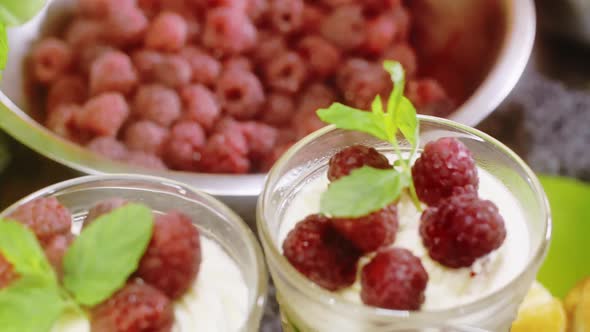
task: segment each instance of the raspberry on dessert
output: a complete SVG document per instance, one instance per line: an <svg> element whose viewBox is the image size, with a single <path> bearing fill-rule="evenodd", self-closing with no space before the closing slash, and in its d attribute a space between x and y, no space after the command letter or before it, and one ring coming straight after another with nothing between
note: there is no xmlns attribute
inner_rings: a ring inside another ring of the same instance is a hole
<svg viewBox="0 0 590 332"><path fill-rule="evenodd" d="M171 212L156 217L151 241L144 255L141 260L136 274L145 281L162 291L172 299L178 298L186 292L196 278L199 271L201 260L200 234L198 230L193 224L188 216L178 212Z"/></svg>
<svg viewBox="0 0 590 332"><path fill-rule="evenodd" d="M387 158L376 150L374 148L361 145L355 145L346 148L337 153L330 159L329 164L328 177L330 181L334 181L342 177L349 175L353 170L366 166L381 169L387 169L391 167Z"/></svg>
<svg viewBox="0 0 590 332"><path fill-rule="evenodd" d="M368 305L389 309L398 310L418 310L424 301L425 297L424 293L428 282L429 277L420 260L407 249L395 248L379 251L368 264L363 267L361 274L361 298L363 302Z"/></svg>
<svg viewBox="0 0 590 332"><path fill-rule="evenodd" d="M504 221L496 205L490 201L480 199L474 194L464 194L450 197L440 201L437 206L430 207L424 211L421 218L420 233L423 243L432 259L448 267L454 268L467 267L471 266L475 260L493 251L501 246L506 236Z"/></svg>
<svg viewBox="0 0 590 332"><path fill-rule="evenodd" d="M91 330L94 332L129 332L146 331L163 332L171 330L174 320L173 306L169 298L159 290L138 280L134 280L129 283L104 302L95 307L91 311Z"/></svg>
<svg viewBox="0 0 590 332"><path fill-rule="evenodd" d="M398 228L398 216L396 204L392 204L382 209L361 218L333 218L332 223L335 229L346 238L356 247L364 253L368 253L392 244L395 240L396 235Z"/></svg>
<svg viewBox="0 0 590 332"><path fill-rule="evenodd" d="M127 200L120 198L111 198L99 202L90 209L84 221L84 227L86 227L93 221L104 214L112 212L112 211L129 203Z"/></svg>
<svg viewBox="0 0 590 332"><path fill-rule="evenodd" d="M310 215L296 225L294 229L290 231L283 243L283 254L295 268L313 282L326 289L334 291L347 287L353 284L355 280L357 263L361 254L354 246L334 229L329 218L319 215Z"/></svg>
<svg viewBox="0 0 590 332"><path fill-rule="evenodd" d="M7 261L5 257L0 252L0 290L6 287L11 283L18 278L18 274L17 273L14 269L11 263Z"/></svg>
<svg viewBox="0 0 590 332"><path fill-rule="evenodd" d="M71 226L71 216L69 211L54 197L48 197L44 198L39 198L24 204L20 206L7 217L25 225L35 234L41 245L46 245L54 236L69 234Z"/></svg>
<svg viewBox="0 0 590 332"><path fill-rule="evenodd" d="M412 170L412 175L418 197L423 202L429 205L434 205L442 199L457 193L477 193L479 179L475 162L469 149L461 142L455 138L442 138L426 144L423 152L413 165Z"/></svg>
<svg viewBox="0 0 590 332"><path fill-rule="evenodd" d="M75 238L73 234L69 233L67 234L54 236L43 248L46 256L49 262L54 269L59 279L63 276L63 258L67 250L74 240Z"/></svg>

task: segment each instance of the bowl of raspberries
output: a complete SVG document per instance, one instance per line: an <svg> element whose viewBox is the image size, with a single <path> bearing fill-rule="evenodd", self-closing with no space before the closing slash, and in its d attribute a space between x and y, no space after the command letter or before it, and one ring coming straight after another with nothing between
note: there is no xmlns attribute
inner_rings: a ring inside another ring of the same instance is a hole
<svg viewBox="0 0 590 332"><path fill-rule="evenodd" d="M189 184L223 199L245 217L250 218L266 172L294 142L325 125L316 117L316 110L337 102L368 110L374 97L391 91L391 81L381 65L384 60L400 61L408 75L407 96L422 114L441 116L474 126L494 109L516 83L530 54L535 25L532 1L453 1L451 6L447 1L225 0L53 0L32 22L9 30L10 53L0 90L0 127L36 151L84 173L141 173L165 176Z"/></svg>

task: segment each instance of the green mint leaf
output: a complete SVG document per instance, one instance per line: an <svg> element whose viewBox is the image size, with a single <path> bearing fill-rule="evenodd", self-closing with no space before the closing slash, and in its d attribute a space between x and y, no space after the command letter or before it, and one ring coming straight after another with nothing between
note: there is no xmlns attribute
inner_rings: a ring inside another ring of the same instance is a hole
<svg viewBox="0 0 590 332"><path fill-rule="evenodd" d="M128 278L137 268L151 238L153 230L153 218L152 211L147 207L136 204L128 204L98 218L82 232L72 244L66 253L64 259L64 285L74 296L77 302L84 305L93 306L106 299L123 286Z"/></svg>
<svg viewBox="0 0 590 332"><path fill-rule="evenodd" d="M33 232L19 222L0 219L0 251L3 255L13 266L16 272L23 276L33 276L51 283L56 283L55 274Z"/></svg>
<svg viewBox="0 0 590 332"><path fill-rule="evenodd" d="M396 110L394 114L394 120L397 128L400 130L403 135L413 147L417 146L419 126L418 122L416 109L408 98L402 97L399 105Z"/></svg>
<svg viewBox="0 0 590 332"><path fill-rule="evenodd" d="M31 19L42 10L46 2L45 0L0 0L0 22L8 26L14 26L23 24Z"/></svg>
<svg viewBox="0 0 590 332"><path fill-rule="evenodd" d="M383 118L377 116L373 113L360 110L338 103L333 103L328 109L321 109L317 111L318 118L327 123L332 124L341 129L351 130L363 132L370 134L380 139L387 140L388 135L387 134Z"/></svg>
<svg viewBox="0 0 590 332"><path fill-rule="evenodd" d="M380 95L377 95L373 101L371 107L372 110L375 115L382 116L384 113L382 101Z"/></svg>
<svg viewBox="0 0 590 332"><path fill-rule="evenodd" d="M406 174L398 172L393 169L377 169L366 166L355 170L348 175L330 184L327 191L322 195L321 202L321 212L332 217L360 217L379 210L390 204L398 198L403 188L408 185L409 180Z"/></svg>
<svg viewBox="0 0 590 332"><path fill-rule="evenodd" d="M392 81L394 85L394 88L389 98L387 107L387 111L391 119L393 119L393 115L399 104L402 98L405 86L405 74L404 70L402 66L399 62L387 60L385 61L383 66L386 71L390 74Z"/></svg>
<svg viewBox="0 0 590 332"><path fill-rule="evenodd" d="M23 276L15 281L6 288L0 290L0 330L4 332L43 332L50 331L55 321L58 319L64 308L64 301L60 295L59 289L56 283L48 283L45 279L33 276Z"/></svg>

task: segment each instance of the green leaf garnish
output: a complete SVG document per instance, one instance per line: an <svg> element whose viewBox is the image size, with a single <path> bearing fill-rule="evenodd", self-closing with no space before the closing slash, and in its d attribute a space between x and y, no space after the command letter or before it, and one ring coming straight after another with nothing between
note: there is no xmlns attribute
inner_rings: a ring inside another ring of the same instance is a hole
<svg viewBox="0 0 590 332"><path fill-rule="evenodd" d="M66 253L64 259L64 285L74 296L77 302L85 305L92 306L102 302L123 286L130 275L137 269L140 259L144 253L151 238L153 227L153 218L152 211L147 207L136 204L128 204L106 215L101 216L85 229L73 243Z"/></svg>
<svg viewBox="0 0 590 332"><path fill-rule="evenodd" d="M28 332L49 331L62 312L65 306L65 302L60 295L59 286L54 282L48 282L45 278L41 278L37 276L23 276L16 280L8 287L0 290L0 330L4 332Z"/></svg>
<svg viewBox="0 0 590 332"><path fill-rule="evenodd" d="M403 188L407 186L410 179L403 173L398 172L392 169L377 169L369 167L362 167L351 172L348 176L344 177L339 180L332 183L324 194L321 199L321 206L322 212L334 217L347 217L354 218L363 216L376 211L385 207L398 198Z"/></svg>
<svg viewBox="0 0 590 332"><path fill-rule="evenodd" d="M46 0L0 0L0 22L1 22L8 26L14 26L24 24L35 16L45 6Z"/></svg>
<svg viewBox="0 0 590 332"><path fill-rule="evenodd" d="M55 274L35 236L26 226L14 221L0 219L0 251L5 258L13 265L14 270L23 276L33 276L41 280L45 280L49 283L56 283L56 279Z"/></svg>
<svg viewBox="0 0 590 332"><path fill-rule="evenodd" d="M332 124L341 129L358 131L363 132L390 143L396 152L397 158L394 162L394 166L389 170L379 170L366 167L354 171L349 175L331 183L328 189L322 196L320 209L322 213L330 216L355 218L377 211L390 204L398 198L403 189L407 187L416 208L421 211L421 206L415 190L411 175L411 163L419 145L419 124L416 110L409 99L403 96L405 85L405 73L400 63L395 61L385 61L383 67L389 73L393 83L393 90L388 99L387 106L385 112L380 95L376 96L371 105L371 112L360 110L334 102L328 109L321 109L317 111L318 117L326 123ZM398 132L412 145L409 153L401 152L398 141Z"/></svg>

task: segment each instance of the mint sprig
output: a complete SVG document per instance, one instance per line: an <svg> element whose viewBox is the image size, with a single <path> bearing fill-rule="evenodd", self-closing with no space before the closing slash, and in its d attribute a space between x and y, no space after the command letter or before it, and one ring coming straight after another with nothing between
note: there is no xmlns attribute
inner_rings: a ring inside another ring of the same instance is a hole
<svg viewBox="0 0 590 332"><path fill-rule="evenodd" d="M341 129L363 132L390 143L395 151L397 158L392 169L382 170L366 167L354 171L349 175L332 183L322 197L320 207L321 212L329 216L355 218L377 211L394 202L407 187L417 209L421 210L421 206L416 194L411 174L411 162L416 154L419 143L419 124L416 110L409 99L403 96L405 85L405 73L400 63L393 61L385 61L383 67L390 74L394 87L390 95L385 109L380 96L376 96L371 106L371 111L365 111L337 103L332 104L329 108L317 110L317 114L320 119ZM398 134L402 135L412 147L408 155L402 152L398 142Z"/></svg>

